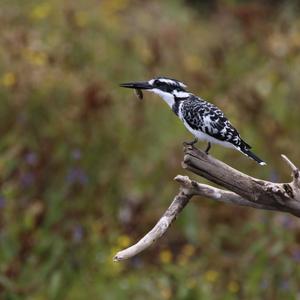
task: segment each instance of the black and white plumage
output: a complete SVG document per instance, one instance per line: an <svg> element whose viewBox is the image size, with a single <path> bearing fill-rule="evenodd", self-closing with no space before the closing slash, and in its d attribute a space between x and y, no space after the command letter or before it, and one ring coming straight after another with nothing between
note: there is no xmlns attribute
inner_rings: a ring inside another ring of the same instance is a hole
<svg viewBox="0 0 300 300"><path fill-rule="evenodd" d="M208 147L206 150L207 154L210 147L211 143L219 144L223 146L236 149L254 160L261 165L265 165L266 163L258 157L250 150L251 146L244 141L240 136L238 132L231 124L220 109L214 105L186 91L186 85L179 81L174 79L163 77L158 77L145 82L137 82L121 84L121 87L132 88L139 90L145 90L160 95L173 111L183 122L185 126L196 138L196 139L193 143L200 139L208 142Z"/></svg>

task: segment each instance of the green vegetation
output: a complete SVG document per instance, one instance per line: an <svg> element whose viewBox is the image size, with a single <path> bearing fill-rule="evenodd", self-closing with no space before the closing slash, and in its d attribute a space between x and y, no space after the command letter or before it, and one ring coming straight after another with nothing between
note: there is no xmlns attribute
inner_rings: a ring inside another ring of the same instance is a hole
<svg viewBox="0 0 300 300"><path fill-rule="evenodd" d="M197 5L197 1L169 1L90 0L62 1L2 0L0 14L0 98L0 171L1 176L0 209L0 298L9 300L76 299L187 299L295 299L299 295L300 269L299 220L288 215L218 204L210 200L194 199L160 243L134 259L124 263L113 263L112 258L116 251L136 240L152 226L177 192L178 187L171 179L181 172L182 142L191 139L190 135L160 99L145 93L145 101L138 101L130 91L117 87L120 82L149 79L158 75L174 77L188 84L190 89L222 108L258 154L269 163L266 167L260 167L237 152L215 146L211 153L231 165L254 176L277 181L290 181L289 172L279 157L283 152L299 165L300 141L299 126L300 104L300 23L299 12L291 1L282 4L240 1L215 1L215 5Z"/></svg>

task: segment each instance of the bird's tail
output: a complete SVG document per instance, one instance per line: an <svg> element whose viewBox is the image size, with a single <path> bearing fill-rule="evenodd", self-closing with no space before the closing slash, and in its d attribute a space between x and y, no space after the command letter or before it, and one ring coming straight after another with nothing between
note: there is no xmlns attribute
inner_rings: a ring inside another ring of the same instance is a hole
<svg viewBox="0 0 300 300"><path fill-rule="evenodd" d="M266 163L252 152L246 145L241 145L241 147L238 147L238 150L241 151L241 152L255 161L259 164L262 165L266 165Z"/></svg>

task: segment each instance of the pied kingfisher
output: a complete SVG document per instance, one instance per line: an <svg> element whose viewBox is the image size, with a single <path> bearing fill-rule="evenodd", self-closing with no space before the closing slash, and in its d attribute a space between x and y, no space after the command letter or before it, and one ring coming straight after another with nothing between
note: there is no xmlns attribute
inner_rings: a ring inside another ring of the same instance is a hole
<svg viewBox="0 0 300 300"><path fill-rule="evenodd" d="M214 105L191 93L186 90L186 85L179 81L174 79L163 77L158 77L145 82L133 82L120 84L121 87L132 88L136 90L140 100L143 97L142 90L150 91L160 96L169 106L173 111L183 122L186 128L195 136L195 140L187 144L194 145L199 139L209 142L206 151L207 155L212 143L220 144L227 147L236 149L254 160L261 165L267 164L259 158L252 152L250 150L251 146L246 143L240 136L238 132L231 124L220 109Z"/></svg>

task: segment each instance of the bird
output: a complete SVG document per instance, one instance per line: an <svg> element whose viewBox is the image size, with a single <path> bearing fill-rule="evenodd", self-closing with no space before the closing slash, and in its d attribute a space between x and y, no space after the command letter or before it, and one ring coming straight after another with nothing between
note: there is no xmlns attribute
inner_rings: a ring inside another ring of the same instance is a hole
<svg viewBox="0 0 300 300"><path fill-rule="evenodd" d="M235 149L239 151L261 165L266 165L266 163L251 151L251 146L242 139L239 133L220 109L216 106L195 95L187 90L187 86L182 82L178 80L166 77L156 77L148 81L131 82L119 84L121 87L135 89L139 98L142 99L143 95L142 91L148 91L160 96L180 119L188 130L195 138L193 141L185 143L192 146L200 140L208 142L205 152L208 155L212 144L219 144L225 147Z"/></svg>

